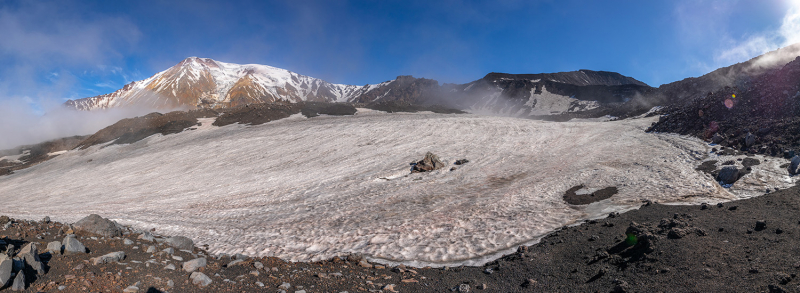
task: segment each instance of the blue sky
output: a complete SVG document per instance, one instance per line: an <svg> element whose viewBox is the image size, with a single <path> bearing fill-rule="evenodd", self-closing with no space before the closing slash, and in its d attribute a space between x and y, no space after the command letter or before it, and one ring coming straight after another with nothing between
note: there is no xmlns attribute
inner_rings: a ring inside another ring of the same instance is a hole
<svg viewBox="0 0 800 293"><path fill-rule="evenodd" d="M57 102L111 92L131 81L143 79L167 68L190 56L207 57L226 62L267 64L336 83L360 85L385 81L402 74L436 79L442 82L463 83L478 79L490 72L527 73L555 72L585 69L613 71L636 78L653 86L703 74L800 40L798 36L800 17L798 0L757 0L573 1L524 1L506 0L484 1L243 1L24 1L0 0L0 86L0 101L18 99L41 108L45 101Z"/></svg>

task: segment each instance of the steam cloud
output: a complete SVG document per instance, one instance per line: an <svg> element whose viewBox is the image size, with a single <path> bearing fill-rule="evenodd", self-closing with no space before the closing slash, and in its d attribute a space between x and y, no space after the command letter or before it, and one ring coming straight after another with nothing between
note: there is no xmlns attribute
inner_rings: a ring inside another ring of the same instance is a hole
<svg viewBox="0 0 800 293"><path fill-rule="evenodd" d="M75 90L81 78L80 72L96 70L116 61L137 42L141 35L136 25L124 17L90 16L84 13L77 3L70 0L60 1L44 1L3 2L0 6L0 35L3 39L0 43L0 96L0 150L67 136L90 134L123 118L139 115L153 111L142 107L89 113L70 110L60 106L68 98L83 98Z"/></svg>
<svg viewBox="0 0 800 293"><path fill-rule="evenodd" d="M0 144L0 150L10 149L18 146L32 144L59 138L77 135L89 135L122 119L143 115L155 111L151 108L137 106L91 111L79 111L63 107L60 102L54 101L45 102L46 107L44 115L37 114L37 109L31 107L30 102L23 99L0 100Z"/></svg>
<svg viewBox="0 0 800 293"><path fill-rule="evenodd" d="M726 62L730 64L748 59L782 47L786 47L800 42L800 0L792 0L787 2L790 6L783 18L780 28L776 31L771 31L752 36L743 42L729 49L723 51L716 57L717 61ZM753 66L764 68L787 63L800 55L800 46L793 46L776 54L772 54L758 59Z"/></svg>

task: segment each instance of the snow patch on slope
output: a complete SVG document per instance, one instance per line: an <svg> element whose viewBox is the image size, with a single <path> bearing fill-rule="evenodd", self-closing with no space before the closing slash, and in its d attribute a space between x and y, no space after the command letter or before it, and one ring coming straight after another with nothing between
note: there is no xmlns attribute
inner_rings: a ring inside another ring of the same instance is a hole
<svg viewBox="0 0 800 293"><path fill-rule="evenodd" d="M261 256L275 256L294 261L317 260L359 252L376 261L436 266L465 264L480 265L561 227L585 219L601 217L610 212L637 208L646 199L669 203L718 202L742 197L721 188L707 175L694 170L711 148L697 139L665 134L648 134L643 131L655 118L597 123L553 123L513 118L417 113L386 113L359 110L356 116L281 120L255 126L234 124L164 136L156 135L132 144L73 150L41 164L0 178L0 214L37 220L48 214L52 219L71 223L93 212L142 229L157 228L161 233L191 236L198 245L208 244L212 253L242 253ZM606 200L585 206L570 206L561 199L566 190L581 183L588 188L618 187L620 193ZM464 157L471 161L452 172L448 168L425 174L410 174L408 163L420 159L427 150L438 154L448 165ZM784 170L772 170L779 180L763 183L781 187L794 181Z"/></svg>
<svg viewBox="0 0 800 293"><path fill-rule="evenodd" d="M579 105L581 110L589 110L599 107L599 103L596 101L583 101L567 96L560 95L549 92L543 84L541 94L536 94L535 89L531 89L529 100L525 104L525 106L531 107L530 115L545 115L558 114L572 112L574 106Z"/></svg>

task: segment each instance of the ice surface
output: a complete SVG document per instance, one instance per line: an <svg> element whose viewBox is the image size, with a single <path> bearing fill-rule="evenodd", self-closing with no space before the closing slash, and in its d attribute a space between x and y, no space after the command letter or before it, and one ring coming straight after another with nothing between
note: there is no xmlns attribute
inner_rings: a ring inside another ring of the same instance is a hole
<svg viewBox="0 0 800 293"><path fill-rule="evenodd" d="M55 220L73 222L93 212L140 229L156 228L162 234L191 236L198 245L208 244L212 253L240 253L263 256L275 256L294 261L316 260L349 253L362 253L372 260L420 265L479 265L561 227L612 212L636 208L646 199L669 203L718 202L750 196L757 186L788 185L793 179L775 168L783 161L775 159L758 166L742 180L744 191L722 188L709 176L693 169L709 157L710 147L699 140L675 135L649 134L642 131L657 118L603 122L571 122L555 123L511 118L423 113L385 113L360 109L356 116L304 118L297 116L256 126L233 125L214 127L207 118L198 129L166 136L156 135L130 145L95 146L85 150L72 150L44 163L0 178L0 214L35 220L47 215ZM606 200L585 206L570 206L561 199L566 190L581 183L588 189L616 186L620 193ZM410 163L421 159L428 150L435 153L448 165L465 158L471 161L451 172L449 167L429 173L409 174Z"/></svg>

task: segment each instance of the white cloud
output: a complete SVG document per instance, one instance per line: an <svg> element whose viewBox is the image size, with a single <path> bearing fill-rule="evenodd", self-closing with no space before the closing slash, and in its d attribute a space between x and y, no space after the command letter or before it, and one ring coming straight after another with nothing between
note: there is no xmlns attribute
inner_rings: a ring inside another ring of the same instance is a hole
<svg viewBox="0 0 800 293"><path fill-rule="evenodd" d="M765 53L800 42L800 0L791 0L787 2L789 6L782 20L781 25L777 30L764 32L746 37L744 41L737 42L728 49L722 50L715 57L716 63L731 64L744 61ZM776 56L767 60L760 60L760 65L770 65L779 62L788 62L787 58L794 58L788 54L782 54L782 56Z"/></svg>
<svg viewBox="0 0 800 293"><path fill-rule="evenodd" d="M0 65L0 126L0 149L21 144L39 143L43 140L79 134L88 134L126 116L140 113L121 111L103 114L91 115L74 111L67 111L61 107L65 98L74 96L74 89L79 80L77 74L93 70L104 64L112 64L136 44L141 34L137 26L124 17L90 14L85 3L68 0L50 1L38 1L0 2ZM100 82L98 86L104 85L109 87L114 85ZM119 70L117 66L111 70Z"/></svg>
<svg viewBox="0 0 800 293"><path fill-rule="evenodd" d="M103 82L99 83L96 83L95 85L96 87L100 87L113 89L117 89L120 88L116 85L110 82Z"/></svg>

